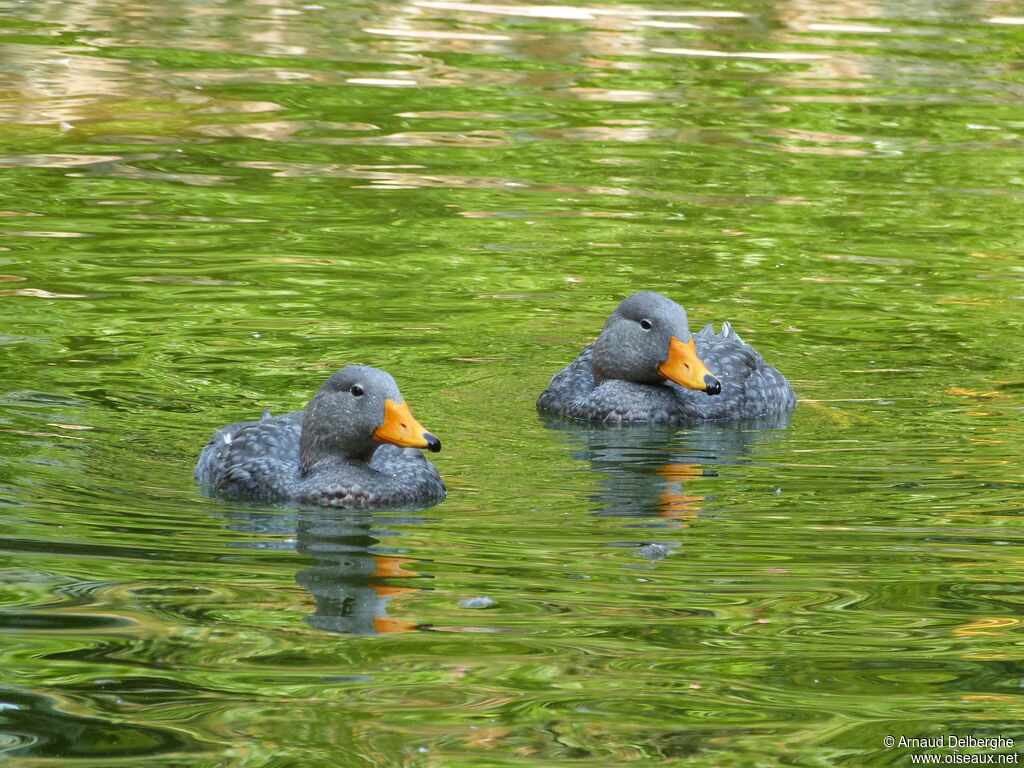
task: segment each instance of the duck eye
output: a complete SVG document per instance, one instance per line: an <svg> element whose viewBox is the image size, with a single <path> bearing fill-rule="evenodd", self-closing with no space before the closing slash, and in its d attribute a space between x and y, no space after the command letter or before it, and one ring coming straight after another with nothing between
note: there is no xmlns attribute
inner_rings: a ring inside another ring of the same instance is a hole
<svg viewBox="0 0 1024 768"><path fill-rule="evenodd" d="M349 391L352 395L356 397L361 397L364 393L364 389L357 384L353 384Z"/></svg>
<svg viewBox="0 0 1024 768"><path fill-rule="evenodd" d="M650 320L646 319L642 319L639 324L643 330L648 331L652 328L652 324Z"/></svg>

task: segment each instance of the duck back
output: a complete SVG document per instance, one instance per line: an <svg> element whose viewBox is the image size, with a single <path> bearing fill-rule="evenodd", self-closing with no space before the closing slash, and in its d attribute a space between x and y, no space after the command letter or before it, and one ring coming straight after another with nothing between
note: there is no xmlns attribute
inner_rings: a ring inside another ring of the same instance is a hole
<svg viewBox="0 0 1024 768"><path fill-rule="evenodd" d="M301 471L299 446L305 410L274 417L266 410L260 420L234 423L218 430L202 450L195 469L196 480L206 489L219 495L249 500L347 508L410 508L430 506L444 499L447 490L435 467L419 449L384 445L377 448L369 462L337 460L324 463L305 473Z"/></svg>
<svg viewBox="0 0 1024 768"><path fill-rule="evenodd" d="M742 340L726 321L718 334L710 324L694 336L698 356L721 381L721 393L712 395L702 391L688 389L669 381L656 384L647 384L611 378L597 385L591 366L592 345L585 348L579 357L556 375L537 401L538 408L572 418L613 423L643 422L673 424L685 424L719 420L744 419L786 412L795 408L796 396L790 384L777 369L767 364L751 346Z"/></svg>

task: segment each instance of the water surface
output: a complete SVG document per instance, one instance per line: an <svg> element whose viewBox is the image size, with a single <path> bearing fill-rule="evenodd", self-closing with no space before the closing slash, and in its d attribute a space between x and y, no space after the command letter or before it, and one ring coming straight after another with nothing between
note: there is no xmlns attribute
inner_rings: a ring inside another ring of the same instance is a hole
<svg viewBox="0 0 1024 768"><path fill-rule="evenodd" d="M547 4L464 2L0 1L0 753L14 766L613 766L630 764L712 766L910 765L909 750L884 748L885 735L1023 738L1021 457L1024 143L1019 57L1024 8L1017 2L607 2ZM190 476L199 447L223 423L302 407L330 371L352 361L386 368L445 451L436 457L450 497L432 510L374 515L261 507L202 498ZM655 289L685 304L695 327L727 320L792 380L802 400L791 419L675 430L605 429L539 418L532 404L551 376L595 336L616 301L635 290Z"/></svg>

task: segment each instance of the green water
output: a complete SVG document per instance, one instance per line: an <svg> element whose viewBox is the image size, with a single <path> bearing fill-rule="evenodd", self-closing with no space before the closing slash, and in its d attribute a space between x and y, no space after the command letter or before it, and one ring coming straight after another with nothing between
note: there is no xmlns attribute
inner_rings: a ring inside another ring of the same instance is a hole
<svg viewBox="0 0 1024 768"><path fill-rule="evenodd" d="M1020 526L1024 333L1024 84L1020 64L1024 6L1020 2L780 2L495 4L468 2L0 0L0 759L13 766L397 766L451 768L531 766L911 766L912 752L951 756L951 749L885 748L885 735L1024 738L1024 529ZM226 422L301 407L330 371L352 361L384 367L395 376L419 420L446 445L435 460L450 490L446 502L425 512L373 515L263 508L204 499L191 481L196 452ZM576 355L620 298L638 289L658 290L685 304L695 327L727 319L794 383L802 401L789 421L676 430L608 430L541 420L532 405L552 374Z"/></svg>

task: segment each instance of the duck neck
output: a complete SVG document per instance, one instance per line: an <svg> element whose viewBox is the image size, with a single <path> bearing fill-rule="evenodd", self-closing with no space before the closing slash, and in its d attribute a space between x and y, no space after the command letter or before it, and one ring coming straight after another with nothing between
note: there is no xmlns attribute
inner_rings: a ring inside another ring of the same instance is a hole
<svg viewBox="0 0 1024 768"><path fill-rule="evenodd" d="M300 459L300 472L305 475L328 466L348 466L368 464L379 445L373 441L346 442L343 444L339 441L329 439L304 429L301 434L299 447Z"/></svg>
<svg viewBox="0 0 1024 768"><path fill-rule="evenodd" d="M620 345L609 335L604 334L594 343L591 361L591 371L597 386L608 380L623 380L646 384L657 384L663 382L660 377L647 371L648 366L641 350Z"/></svg>

